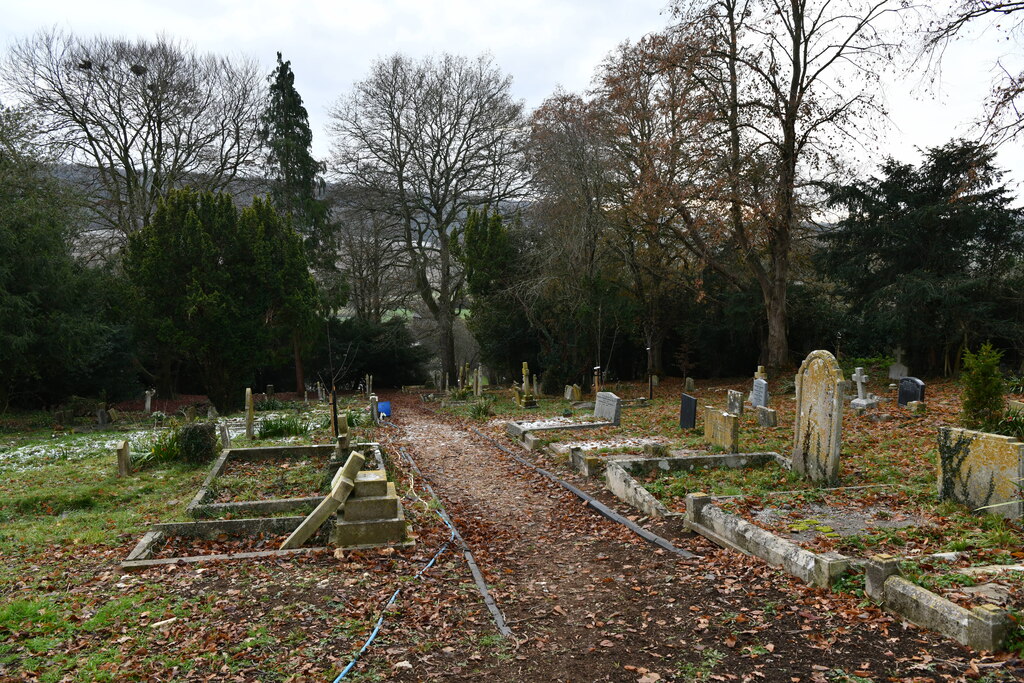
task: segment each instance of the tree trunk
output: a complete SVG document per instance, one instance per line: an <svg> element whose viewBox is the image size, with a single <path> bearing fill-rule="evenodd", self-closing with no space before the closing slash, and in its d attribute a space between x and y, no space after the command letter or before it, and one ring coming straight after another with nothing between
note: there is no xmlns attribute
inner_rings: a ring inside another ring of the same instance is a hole
<svg viewBox="0 0 1024 683"><path fill-rule="evenodd" d="M442 373L448 378L449 386L454 386L457 381L455 353L454 317L444 304L438 310L436 320L438 325L439 341L439 352L442 368Z"/></svg>

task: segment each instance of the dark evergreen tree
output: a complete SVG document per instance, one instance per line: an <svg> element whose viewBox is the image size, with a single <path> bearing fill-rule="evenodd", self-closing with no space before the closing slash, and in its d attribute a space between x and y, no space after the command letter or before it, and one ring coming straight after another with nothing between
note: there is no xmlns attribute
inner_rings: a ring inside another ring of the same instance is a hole
<svg viewBox="0 0 1024 683"><path fill-rule="evenodd" d="M1013 199L994 161L995 151L984 145L968 141L956 141L926 150L923 163L917 167L890 159L883 164L881 176L833 190L833 200L847 215L826 238L826 246L817 259L824 276L837 284L837 293L851 305L852 312L864 320L863 333L873 339L879 352L901 345L917 357L918 368L927 363L933 371L953 371L962 349L986 339L1010 341L1024 337L1024 322L1019 295L1024 255L1024 212L1011 206Z"/></svg>
<svg viewBox="0 0 1024 683"><path fill-rule="evenodd" d="M82 222L82 202L56 181L31 144L33 133L29 115L0 106L0 412L11 403L23 406L58 403L71 394L105 395L111 399L130 385L131 368L127 354L127 330L110 315L112 283L108 272L88 268L74 257L74 226Z"/></svg>
<svg viewBox="0 0 1024 683"><path fill-rule="evenodd" d="M309 273L299 237L266 200L257 199L239 214L228 195L175 190L159 203L150 223L130 237L123 266L131 290L135 323L157 362L155 372L166 395L173 393L176 367L184 363L197 367L210 400L223 412L238 406L256 368L280 360L280 354L290 348L295 330L306 331L315 322L316 288Z"/></svg>
<svg viewBox="0 0 1024 683"><path fill-rule="evenodd" d="M295 79L289 61L282 61L282 54L277 52L277 68L269 76L269 101L262 117L261 133L267 148L267 165L272 175L271 197L279 211L291 216L293 226L304 238L311 261L315 267L333 269L333 253L329 241L326 203L321 198L325 185L322 175L326 167L311 154L312 136L308 121L308 115L294 84Z"/></svg>

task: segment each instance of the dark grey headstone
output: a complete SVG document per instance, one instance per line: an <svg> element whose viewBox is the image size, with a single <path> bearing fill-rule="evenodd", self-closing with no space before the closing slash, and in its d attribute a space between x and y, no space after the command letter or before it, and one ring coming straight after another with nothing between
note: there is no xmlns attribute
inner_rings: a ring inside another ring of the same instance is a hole
<svg viewBox="0 0 1024 683"><path fill-rule="evenodd" d="M110 417L108 413L105 408L101 408L97 410L96 414L98 426L102 427L110 425Z"/></svg>
<svg viewBox="0 0 1024 683"><path fill-rule="evenodd" d="M681 398L679 422L680 429L692 429L696 427L697 407L697 398L684 393Z"/></svg>
<svg viewBox="0 0 1024 683"><path fill-rule="evenodd" d="M906 377L899 380L898 397L898 406L906 406L908 402L916 401L924 401L926 384L918 378L910 377Z"/></svg>

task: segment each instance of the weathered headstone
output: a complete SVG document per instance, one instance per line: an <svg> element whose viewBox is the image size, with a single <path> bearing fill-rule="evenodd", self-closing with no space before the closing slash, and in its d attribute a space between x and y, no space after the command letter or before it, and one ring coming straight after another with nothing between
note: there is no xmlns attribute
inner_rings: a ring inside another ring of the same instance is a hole
<svg viewBox="0 0 1024 683"><path fill-rule="evenodd" d="M795 378L796 390L794 445L792 456L792 466L795 471L817 482L834 483L838 481L843 404L843 376L838 363L833 355L827 351L819 350L812 352L803 362Z"/></svg>
<svg viewBox="0 0 1024 683"><path fill-rule="evenodd" d="M695 382L692 377L688 377L685 379L684 390L687 392L695 392Z"/></svg>
<svg viewBox="0 0 1024 683"><path fill-rule="evenodd" d="M593 417L610 422L615 425L620 425L621 409L621 399L615 394L611 392L598 392L596 397Z"/></svg>
<svg viewBox="0 0 1024 683"><path fill-rule="evenodd" d="M254 438L254 407L252 389L247 387L245 395L246 425L246 437L250 440Z"/></svg>
<svg viewBox="0 0 1024 683"><path fill-rule="evenodd" d="M743 397L741 392L729 389L727 397L727 412L734 415L740 416L743 412Z"/></svg>
<svg viewBox="0 0 1024 683"><path fill-rule="evenodd" d="M890 379L899 380L908 376L909 368L902 363L902 349L897 349L895 352L895 360L896 362L890 365L888 371L888 376Z"/></svg>
<svg viewBox="0 0 1024 683"><path fill-rule="evenodd" d="M856 384L858 397L851 402L851 406L855 409L860 410L876 406L879 402L878 398L872 394L868 394L865 388L865 385L869 378L864 373L864 367L857 367L851 378Z"/></svg>
<svg viewBox="0 0 1024 683"><path fill-rule="evenodd" d="M275 393L275 388L273 384L268 384L266 387L266 395L269 399L270 398L274 397Z"/></svg>
<svg viewBox="0 0 1024 683"><path fill-rule="evenodd" d="M207 410L207 419L216 419L219 415L217 410L215 406L210 405Z"/></svg>
<svg viewBox="0 0 1024 683"><path fill-rule="evenodd" d="M692 429L696 427L697 407L697 398L684 393L681 398L679 421L679 425L681 429Z"/></svg>
<svg viewBox="0 0 1024 683"><path fill-rule="evenodd" d="M777 412L773 409L768 408L765 406L757 406L757 417L758 425L762 427L776 427L778 424Z"/></svg>
<svg viewBox="0 0 1024 683"><path fill-rule="evenodd" d="M125 477L129 475L130 471L130 446L128 441L124 440L119 443L117 450L117 455L118 477Z"/></svg>
<svg viewBox="0 0 1024 683"><path fill-rule="evenodd" d="M152 412L152 399L155 395L157 393L155 389L150 389L145 392L145 412L148 414Z"/></svg>
<svg viewBox="0 0 1024 683"><path fill-rule="evenodd" d="M975 509L984 508L981 512L1008 518L1020 518L1024 513L1024 499L1021 495L1019 483L1024 476L1024 444L1012 437L948 427L940 427L938 438L939 463L938 482L940 499L951 499Z"/></svg>
<svg viewBox="0 0 1024 683"><path fill-rule="evenodd" d="M906 406L909 402L916 401L923 402L925 399L925 383L919 379L914 377L905 377L899 380L898 395L898 405L902 407Z"/></svg>
<svg viewBox="0 0 1024 683"><path fill-rule="evenodd" d="M573 387L570 385L565 385L564 392L564 399L569 401L573 400Z"/></svg>
<svg viewBox="0 0 1024 683"><path fill-rule="evenodd" d="M739 417L710 406L706 406L704 421L704 441L712 445L722 448L728 453L738 453Z"/></svg>
<svg viewBox="0 0 1024 683"><path fill-rule="evenodd" d="M380 416L378 402L378 398L376 395L372 395L369 397L370 407L370 411L373 422L376 426L380 424Z"/></svg>
<svg viewBox="0 0 1024 683"><path fill-rule="evenodd" d="M222 422L219 426L220 430L221 444L222 449L227 449L231 448L231 442L230 433L226 424Z"/></svg>
<svg viewBox="0 0 1024 683"><path fill-rule="evenodd" d="M324 522L342 508L355 487L354 481L366 458L356 451L352 451L345 463L333 480L331 493L318 506L281 545L280 550L298 548L315 533Z"/></svg>
<svg viewBox="0 0 1024 683"><path fill-rule="evenodd" d="M532 383L532 392L535 397L540 396L539 384L537 376L534 373Z"/></svg>
<svg viewBox="0 0 1024 683"><path fill-rule="evenodd" d="M582 401L582 389L579 385L575 384L572 387L572 400L576 402Z"/></svg>
<svg viewBox="0 0 1024 683"><path fill-rule="evenodd" d="M324 400L324 389L322 383L318 381L316 386L317 390L318 397L318 401L322 403Z"/></svg>
<svg viewBox="0 0 1024 683"><path fill-rule="evenodd" d="M98 426L103 427L108 426L110 422L110 418L108 413L105 408L99 408L96 412L96 417Z"/></svg>
<svg viewBox="0 0 1024 683"><path fill-rule="evenodd" d="M651 384L655 387L659 386L659 377L656 375L651 375L650 380Z"/></svg>
<svg viewBox="0 0 1024 683"><path fill-rule="evenodd" d="M766 380L758 378L753 381L753 386L750 398L751 405L756 408L767 406L769 399L768 384Z"/></svg>

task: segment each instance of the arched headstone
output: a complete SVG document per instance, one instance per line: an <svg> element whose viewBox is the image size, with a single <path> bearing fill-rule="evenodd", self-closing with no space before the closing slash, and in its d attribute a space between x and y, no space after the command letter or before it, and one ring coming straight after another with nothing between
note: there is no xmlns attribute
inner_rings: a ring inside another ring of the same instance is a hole
<svg viewBox="0 0 1024 683"><path fill-rule="evenodd" d="M834 356L827 351L818 350L813 352L803 361L795 378L796 390L796 408L792 465L795 471L817 482L832 484L838 482L843 403L843 377L841 369Z"/></svg>

